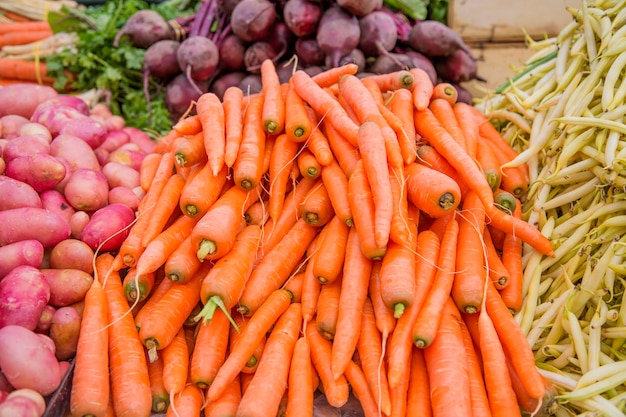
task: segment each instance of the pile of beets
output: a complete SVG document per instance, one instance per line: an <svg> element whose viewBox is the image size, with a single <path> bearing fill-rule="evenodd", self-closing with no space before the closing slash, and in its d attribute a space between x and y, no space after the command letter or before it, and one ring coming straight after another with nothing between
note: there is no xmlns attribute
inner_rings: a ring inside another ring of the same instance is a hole
<svg viewBox="0 0 626 417"><path fill-rule="evenodd" d="M443 23L432 20L414 21L385 7L381 0L202 0L196 13L183 21L167 21L154 10L142 10L133 15L119 31L113 43L129 42L137 47L146 49L144 61L145 93L148 100L150 93L148 86L151 78L166 86L166 103L173 120L177 120L202 93L210 91L222 98L226 88L234 85L249 93L261 90L260 65L267 57L274 62L284 83L296 69L302 69L312 75L325 69L349 63L358 64L360 74L385 73L401 69L419 67L427 71L434 83L444 81L453 84L459 91L459 100L468 101L472 97L458 84L478 78L475 59L459 35Z"/></svg>

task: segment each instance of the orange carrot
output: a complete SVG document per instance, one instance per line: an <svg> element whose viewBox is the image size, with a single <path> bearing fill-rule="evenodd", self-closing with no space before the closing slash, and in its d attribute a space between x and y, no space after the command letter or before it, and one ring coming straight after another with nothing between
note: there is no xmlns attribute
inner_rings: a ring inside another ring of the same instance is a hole
<svg viewBox="0 0 626 417"><path fill-rule="evenodd" d="M355 396L359 401L365 417L375 417L379 415L379 409L370 389L367 379L363 371L354 361L350 360L345 372L346 377L353 391Z"/></svg>
<svg viewBox="0 0 626 417"><path fill-rule="evenodd" d="M246 225L254 225L263 226L268 221L269 217L268 205L268 201L263 200L259 200L248 208L244 214L245 221Z"/></svg>
<svg viewBox="0 0 626 417"><path fill-rule="evenodd" d="M502 260L492 240L489 228L485 227L482 234L486 257L485 262L485 266L488 270L488 274L497 289L502 289L508 286L509 278L509 273Z"/></svg>
<svg viewBox="0 0 626 417"><path fill-rule="evenodd" d="M495 149L486 142L481 140L477 141L476 159L480 167L484 173L490 186L494 191L500 187L501 185L502 176L500 166L501 165Z"/></svg>
<svg viewBox="0 0 626 417"><path fill-rule="evenodd" d="M419 163L413 163L405 167L405 174L408 200L425 213L434 218L445 216L454 211L459 205L461 201L461 191L456 181L441 172Z"/></svg>
<svg viewBox="0 0 626 417"><path fill-rule="evenodd" d="M505 234L503 239L501 260L504 266L509 273L507 286L499 290L500 295L503 301L511 311L515 314L522 308L523 298L523 290L522 292L523 278L522 247L522 241L514 234ZM518 201L514 212L513 213L515 217L521 217L521 202Z"/></svg>
<svg viewBox="0 0 626 417"><path fill-rule="evenodd" d="M265 148L266 135L263 129L262 113L263 105L263 95L259 94L251 97L244 116L243 125L242 137L237 156L233 166L233 177L236 184L244 190L250 190L255 188L259 183L263 174L263 167Z"/></svg>
<svg viewBox="0 0 626 417"><path fill-rule="evenodd" d="M328 140L320 128L320 123L314 111L308 106L306 110L311 123L313 127L306 141L306 145L307 147L315 157L319 164L323 166L328 165L333 159L333 154Z"/></svg>
<svg viewBox="0 0 626 417"><path fill-rule="evenodd" d="M439 99L432 99L430 103L429 108L437 119L459 145L463 148L466 153L469 153L464 133L460 127L455 112L454 114L453 106L450 102L441 98Z"/></svg>
<svg viewBox="0 0 626 417"><path fill-rule="evenodd" d="M330 163L323 167L321 175L324 184L328 192L329 197L335 213L347 226L352 226L352 213L348 197L348 178L339 165L336 160L333 159Z"/></svg>
<svg viewBox="0 0 626 417"><path fill-rule="evenodd" d="M458 97L458 92L456 88L451 84L447 82L440 82L434 85L432 95L432 99L442 99L447 101L451 105L456 104Z"/></svg>
<svg viewBox="0 0 626 417"><path fill-rule="evenodd" d="M0 79L14 79L24 81L33 82L54 83L55 79L47 75L47 68L45 62L10 58L0 58Z"/></svg>
<svg viewBox="0 0 626 417"><path fill-rule="evenodd" d="M306 251L307 247L315 237L319 229L308 224L300 218L279 243L270 251L263 256L252 271L239 300L237 311L246 316L253 315L256 311L272 293L283 285Z"/></svg>
<svg viewBox="0 0 626 417"><path fill-rule="evenodd" d="M286 417L296 417L300 416L313 415L313 402L314 398L313 375L309 342L306 337L301 336L296 342L294 348L289 371L287 399Z"/></svg>
<svg viewBox="0 0 626 417"><path fill-rule="evenodd" d="M175 402L181 392L185 387L189 370L189 350L182 325L170 343L162 349L163 365L163 380L164 386L170 397L170 405L168 409L173 409L176 416L175 406Z"/></svg>
<svg viewBox="0 0 626 417"><path fill-rule="evenodd" d="M351 143L331 124L324 120L323 125L325 133L334 156L347 177L349 178L356 163L356 162L360 157L357 147Z"/></svg>
<svg viewBox="0 0 626 417"><path fill-rule="evenodd" d="M333 341L331 367L333 376L337 379L345 370L355 350L360 332L361 314L367 294L367 289L371 272L371 260L364 256L361 250L359 238L355 229L351 227L346 246L346 252L342 277L342 281L335 337Z"/></svg>
<svg viewBox="0 0 626 417"><path fill-rule="evenodd" d="M181 192L179 200L179 207L184 214L191 217L200 217L205 214L218 198L223 188L227 182L228 169L225 167L219 172L217 176L213 175L209 164L204 164L198 170L196 174L187 181Z"/></svg>
<svg viewBox="0 0 626 417"><path fill-rule="evenodd" d="M432 417L432 409L430 397L430 389L426 365L424 357L424 352L420 349L413 347L411 355L411 362L409 374L409 383L407 395L408 400L406 407L406 417Z"/></svg>
<svg viewBox="0 0 626 417"><path fill-rule="evenodd" d="M330 221L335 215L329 194L324 183L320 178L317 183L307 194L299 209L301 210L300 217L305 220L307 224L317 227L322 227Z"/></svg>
<svg viewBox="0 0 626 417"><path fill-rule="evenodd" d="M174 397L173 402L167 410L166 417L190 416L199 415L203 408L203 397L202 392L196 385L188 384Z"/></svg>
<svg viewBox="0 0 626 417"><path fill-rule="evenodd" d="M244 333L245 329L249 322L249 318L236 314L235 313L233 320L236 326L230 326L229 339L229 348L232 350L241 339L241 335ZM266 335L263 336L255 348L254 351L240 372L244 373L251 374L255 372L262 355L267 339Z"/></svg>
<svg viewBox="0 0 626 417"><path fill-rule="evenodd" d="M287 310L291 302L291 296L289 292L285 290L280 289L273 292L251 317L235 348L231 350L224 363L219 370L207 392L207 401L213 401L220 397L225 391L233 379L237 376L253 354L254 350L265 334L276 322L283 312Z"/></svg>
<svg viewBox="0 0 626 417"><path fill-rule="evenodd" d="M173 126L172 128L182 135L196 135L202 131L202 124L198 115L196 114L178 120Z"/></svg>
<svg viewBox="0 0 626 417"><path fill-rule="evenodd" d="M400 70L394 71L382 74L376 74L368 76L373 81L377 84L383 93L397 90L402 88L412 90L414 83L414 77L412 73L406 70L402 69Z"/></svg>
<svg viewBox="0 0 626 417"><path fill-rule="evenodd" d="M463 102L458 102L453 105L453 110L459 126L463 132L467 151L472 158L476 158L476 149L479 138L479 127L475 115L473 106Z"/></svg>
<svg viewBox="0 0 626 417"><path fill-rule="evenodd" d="M150 218L146 227L143 233L141 244L145 247L160 233L164 230L168 221L178 206L181 193L186 181L180 174L173 174L167 181L159 197L158 203L150 213Z"/></svg>
<svg viewBox="0 0 626 417"><path fill-rule="evenodd" d="M169 289L173 284L172 280L166 279L161 279L155 287L154 289L138 311L135 315L135 326L139 329L143 320L148 314L149 312L161 297L166 294Z"/></svg>
<svg viewBox="0 0 626 417"><path fill-rule="evenodd" d="M432 81L427 72L419 68L414 68L409 71L413 77L414 81L412 90L415 110L422 111L428 107L433 93L434 86Z"/></svg>
<svg viewBox="0 0 626 417"><path fill-rule="evenodd" d="M316 322L317 330L324 338L330 340L334 339L336 332L337 320L339 309L339 302L341 291L341 286L342 278L340 275L338 278L331 282L321 286L317 306Z"/></svg>
<svg viewBox="0 0 626 417"><path fill-rule="evenodd" d="M151 410L154 413L165 413L169 405L169 396L163 385L163 361L161 356L157 357L154 361L150 362L146 353L145 357L146 365L148 369L149 377L149 381L152 401Z"/></svg>
<svg viewBox="0 0 626 417"><path fill-rule="evenodd" d="M175 248L167 258L163 265L163 269L166 277L170 280L177 283L184 283L191 277L192 277L201 266L202 262L197 257L193 248L190 235L189 235L180 242L179 246Z"/></svg>
<svg viewBox="0 0 626 417"><path fill-rule="evenodd" d="M314 272L316 252L321 241L321 237L318 233L318 235L309 246L307 250L306 257L308 260L305 267L302 288L301 300L303 319L306 322L312 319L316 312L321 288L321 284Z"/></svg>
<svg viewBox="0 0 626 417"><path fill-rule="evenodd" d="M269 215L273 218L277 218L282 210L287 189L291 168L295 161L299 146L285 134L281 134L276 138L271 157L269 169L269 179L270 183L269 196Z"/></svg>
<svg viewBox="0 0 626 417"><path fill-rule="evenodd" d="M201 95L196 102L196 110L201 121L204 147L208 158L208 162L211 168L211 171L216 177L224 165L225 141L225 119L223 106L221 101L218 96L211 92L208 92Z"/></svg>
<svg viewBox="0 0 626 417"><path fill-rule="evenodd" d="M297 142L304 142L309 136L314 127L309 117L305 103L297 93L293 85L293 83L290 79L285 99L285 133L290 140Z"/></svg>
<svg viewBox="0 0 626 417"><path fill-rule="evenodd" d="M264 130L269 134L279 134L284 130L285 118L285 103L281 91L280 81L273 61L269 59L265 59L261 64L260 69L260 74L264 99L262 114L263 126Z"/></svg>
<svg viewBox="0 0 626 417"><path fill-rule="evenodd" d="M223 363L226 357L229 338L229 332L230 324L226 314L221 311L216 311L210 321L198 323L198 329L194 346L190 361L190 381L196 386L201 389L205 389L209 387L215 376L219 368Z"/></svg>
<svg viewBox="0 0 626 417"><path fill-rule="evenodd" d="M235 415L240 402L242 393L241 390L241 378L237 375L228 386L222 396L213 401L205 401L204 412L204 417L227 417Z"/></svg>
<svg viewBox="0 0 626 417"><path fill-rule="evenodd" d="M389 107L392 112L398 119L401 124L402 130L402 134L397 134L403 158L405 164L409 164L415 160L416 156L416 137L413 106L413 96L410 90L404 89L398 89L393 94L389 103Z"/></svg>
<svg viewBox="0 0 626 417"><path fill-rule="evenodd" d="M238 410L238 415L257 416L261 417L276 414L286 389L289 376L289 371L294 348L297 341L302 323L300 304L296 303L290 305L277 321L267 340L262 359L249 385L243 395Z"/></svg>
<svg viewBox="0 0 626 417"><path fill-rule="evenodd" d="M340 275L342 271L349 231L350 229L338 216L334 216L320 232L318 247L314 256L314 261L313 272L317 280L324 284L327 284L333 281Z"/></svg>
<svg viewBox="0 0 626 417"><path fill-rule="evenodd" d="M337 83L339 79L342 75L351 74L356 74L358 70L358 65L350 63L342 66L327 69L324 71L313 76L312 79L317 85L323 88L325 87L329 87Z"/></svg>
<svg viewBox="0 0 626 417"><path fill-rule="evenodd" d="M152 290L155 284L155 272L152 272L137 274L137 269L135 267L127 269L128 270L122 281L123 291L127 300L131 302L140 302L146 299Z"/></svg>
<svg viewBox="0 0 626 417"><path fill-rule="evenodd" d="M388 337L392 332L396 324L396 320L391 310L387 308L382 299L380 292L380 270L382 265L381 261L374 261L372 264L372 269L368 287L370 299L374 313L377 328L381 334L383 347L386 347Z"/></svg>
<svg viewBox="0 0 626 417"><path fill-rule="evenodd" d="M222 100L224 112L225 134L225 139L224 162L229 167L233 166L237 157L242 138L243 124L244 113L242 109L243 97L243 92L238 86L231 86L226 89Z"/></svg>
<svg viewBox="0 0 626 417"><path fill-rule="evenodd" d="M464 197L467 193L468 187L455 169L436 149L429 145L426 144L418 146L417 153L416 162L438 171L452 178L457 184L461 192L461 196Z"/></svg>
<svg viewBox="0 0 626 417"><path fill-rule="evenodd" d="M163 155L159 153L150 153L145 155L142 161L140 168L140 185L143 191L145 192L149 189L158 167L161 159Z"/></svg>
<svg viewBox="0 0 626 417"><path fill-rule="evenodd" d="M14 32L35 31L46 30L50 30L50 26L49 22L45 21L25 21L21 22L4 22L0 23L0 34L5 34ZM3 10L3 14L9 15L9 13Z"/></svg>
<svg viewBox="0 0 626 417"><path fill-rule="evenodd" d="M100 281L101 278L97 274L85 296L85 303L80 326L80 330L74 362L74 370L70 398L70 410L73 415L80 416L101 416L106 412L109 401L110 393L109 358L108 348L109 342L108 333L105 329L108 323L108 312L107 297Z"/></svg>
<svg viewBox="0 0 626 417"><path fill-rule="evenodd" d="M207 153L204 144L202 130L198 133L193 135L183 135L174 142L174 153L177 166L182 167L189 167L199 163L203 163L207 161Z"/></svg>
<svg viewBox="0 0 626 417"><path fill-rule="evenodd" d="M483 377L483 365L479 354L476 350L476 346L465 321L461 321L461 328L463 335L463 343L467 354L468 372L470 379L470 396L473 415L479 415L487 417L491 417L491 411ZM466 318L471 315L471 320L475 320L476 314L472 315L466 314L461 317Z"/></svg>
<svg viewBox="0 0 626 417"><path fill-rule="evenodd" d="M320 176L322 168L320 163L310 149L306 147L302 147L298 153L297 158L297 164L299 169L302 176L314 179L316 179Z"/></svg>

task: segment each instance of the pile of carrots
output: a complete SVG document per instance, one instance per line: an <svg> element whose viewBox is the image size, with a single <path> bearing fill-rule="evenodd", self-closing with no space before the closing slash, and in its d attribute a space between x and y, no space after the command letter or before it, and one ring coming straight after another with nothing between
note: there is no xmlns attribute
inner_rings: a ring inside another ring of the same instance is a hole
<svg viewBox="0 0 626 417"><path fill-rule="evenodd" d="M295 72L288 83L279 83L275 66L269 59L261 67L263 91L249 96L234 86L221 99L207 92L194 104L194 112L179 121L144 160L140 174L145 193L135 221L119 251L95 256L96 279L87 295L76 360L70 405L72 416L148 416L151 411L174 416L312 416L316 393L322 392L329 404L338 408L347 403L351 392L360 402L365 416L513 416L549 408L554 390L536 369L532 351L512 314L521 307L522 252L524 248L553 256L552 243L520 217L520 203L528 186L527 166L499 169L517 154L474 107L459 102L451 84L433 84L421 69L358 78L354 64L337 67L312 77L301 71Z"/></svg>

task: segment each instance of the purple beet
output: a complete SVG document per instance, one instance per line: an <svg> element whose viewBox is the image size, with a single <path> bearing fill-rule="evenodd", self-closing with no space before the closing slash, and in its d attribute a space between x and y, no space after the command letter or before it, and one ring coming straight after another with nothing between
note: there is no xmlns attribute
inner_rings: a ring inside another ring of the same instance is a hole
<svg viewBox="0 0 626 417"><path fill-rule="evenodd" d="M246 77L247 73L240 71L233 71L222 74L214 79L210 87L209 91L213 93L221 100L223 99L224 93L228 88L233 86L238 87L240 82Z"/></svg>
<svg viewBox="0 0 626 417"><path fill-rule="evenodd" d="M151 76L163 80L171 78L181 72L177 60L177 54L180 44L178 41L170 40L160 40L148 47L144 55L143 66L143 87L149 113L151 114L151 106L149 88L149 81Z"/></svg>
<svg viewBox="0 0 626 417"><path fill-rule="evenodd" d="M325 10L319 24L316 39L321 49L325 55L331 57L332 67L337 67L341 57L346 55L358 46L361 33L358 19L354 16L337 6L333 6Z"/></svg>
<svg viewBox="0 0 626 417"><path fill-rule="evenodd" d="M307 0L288 0L285 4L283 10L283 18L285 23L294 34L299 37L309 35L315 33L322 15L322 9L320 4Z"/></svg>
<svg viewBox="0 0 626 417"><path fill-rule="evenodd" d="M275 63L283 57L290 51L292 50L297 38L291 31L284 22L277 21L273 24L266 40L271 46L276 53L274 60Z"/></svg>
<svg viewBox="0 0 626 417"><path fill-rule="evenodd" d="M408 56L402 54L392 53L380 55L371 63L367 67L366 71L377 74L381 74L388 73L404 69L409 69L414 67L414 64Z"/></svg>
<svg viewBox="0 0 626 417"><path fill-rule="evenodd" d="M449 56L459 49L464 51L471 56L471 52L464 42L459 34L443 23L433 20L424 20L415 23L409 35L409 45L415 50L429 57Z"/></svg>
<svg viewBox="0 0 626 417"><path fill-rule="evenodd" d="M235 7L241 0L217 0L217 4L219 9L225 13L226 15L230 15L234 9Z"/></svg>
<svg viewBox="0 0 626 417"><path fill-rule="evenodd" d="M315 65L323 65L325 60L325 55L319 45L315 36L313 34L305 37L301 37L296 40L295 47L295 51L301 65L305 67Z"/></svg>
<svg viewBox="0 0 626 417"><path fill-rule="evenodd" d="M191 103L199 98L202 93L208 91L208 81L199 81L192 85L184 74L181 73L172 79L168 84L166 88L165 99L166 106L173 121L178 120L188 109Z"/></svg>
<svg viewBox="0 0 626 417"><path fill-rule="evenodd" d="M395 22L391 16L381 11L373 11L359 19L361 35L358 46L366 56L375 57L380 55L389 53L395 46L397 41L397 34Z"/></svg>
<svg viewBox="0 0 626 417"><path fill-rule="evenodd" d="M231 34L223 39L219 47L219 68L226 71L237 71L245 69L244 56L246 45L238 36Z"/></svg>
<svg viewBox="0 0 626 417"><path fill-rule="evenodd" d="M457 49L451 56L436 58L434 61L434 65L439 76L444 79L455 83L459 83L469 81L474 79L483 80L477 74L477 65L475 59L470 55L461 49Z"/></svg>
<svg viewBox="0 0 626 417"><path fill-rule="evenodd" d="M204 81L209 79L214 73L219 63L219 50L213 41L206 37L200 36L193 36L184 40L180 45L177 52L177 59L180 69L186 76L191 85L196 85L196 81ZM196 91L201 91L198 87Z"/></svg>
<svg viewBox="0 0 626 417"><path fill-rule="evenodd" d="M239 84L239 88L243 91L245 95L259 93L262 89L262 85L261 78L259 74L249 74L241 80Z"/></svg>
<svg viewBox="0 0 626 417"><path fill-rule="evenodd" d="M432 62L429 58L422 54L414 50L408 49L403 53L410 58L414 66L423 70L428 74L434 85L437 81L437 72Z"/></svg>
<svg viewBox="0 0 626 417"><path fill-rule="evenodd" d="M359 17L364 16L379 8L383 6L383 0L336 0L336 2L339 6L348 11L352 14Z"/></svg>
<svg viewBox="0 0 626 417"><path fill-rule="evenodd" d="M276 68L280 83L284 83L288 82L292 75L297 70L303 69L300 63L293 59L277 63Z"/></svg>
<svg viewBox="0 0 626 417"><path fill-rule="evenodd" d="M241 0L234 8L230 16L232 31L243 40L247 42L252 42L261 40L266 38L270 31L273 24L277 17L277 15L274 4L267 0Z"/></svg>
<svg viewBox="0 0 626 417"><path fill-rule="evenodd" d="M157 12L149 9L144 9L135 13L127 20L122 28L118 32L113 42L113 47L118 47L120 41L123 37L128 36L132 44L139 48L146 48L160 40L176 40L176 33L168 22Z"/></svg>
<svg viewBox="0 0 626 417"><path fill-rule="evenodd" d="M244 62L247 71L251 73L260 73L261 63L267 59L274 60L277 54L271 46L269 42L263 41L257 41L248 46L244 54Z"/></svg>
<svg viewBox="0 0 626 417"><path fill-rule="evenodd" d="M366 57L364 53L359 48L355 48L348 54L344 56L340 59L339 64L341 66L348 64L355 64L358 68L357 72L365 71L366 63Z"/></svg>

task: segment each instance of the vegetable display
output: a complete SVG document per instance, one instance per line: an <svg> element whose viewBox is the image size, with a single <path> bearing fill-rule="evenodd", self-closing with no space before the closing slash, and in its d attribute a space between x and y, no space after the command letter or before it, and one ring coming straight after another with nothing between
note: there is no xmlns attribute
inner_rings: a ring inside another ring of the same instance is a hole
<svg viewBox="0 0 626 417"><path fill-rule="evenodd" d="M623 17L626 10L623 2L598 1L569 8L573 20L555 37L529 44L535 55L512 78L478 106L520 154L505 165L507 169L524 164L529 167L530 185L522 206L522 217L540 229L554 244L555 257L546 257L531 251L524 254L523 307L515 317L533 349L540 372L557 390L554 413L566 411L579 415L596 412L606 416L624 415L624 297L624 199L624 99L626 92L624 78Z"/></svg>

